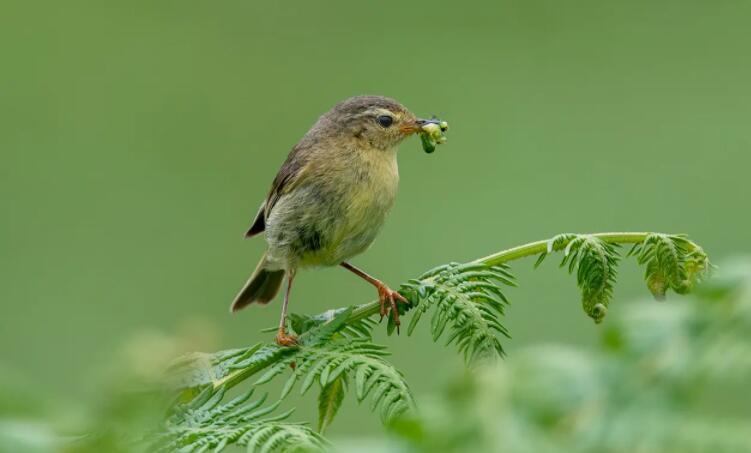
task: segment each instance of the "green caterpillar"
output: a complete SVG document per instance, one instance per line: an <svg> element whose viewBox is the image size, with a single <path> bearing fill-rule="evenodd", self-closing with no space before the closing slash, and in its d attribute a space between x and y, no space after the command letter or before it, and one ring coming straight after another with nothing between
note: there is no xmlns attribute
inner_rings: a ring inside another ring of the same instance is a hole
<svg viewBox="0 0 751 453"><path fill-rule="evenodd" d="M439 120L437 118L433 118L422 126L420 134L423 150L427 153L431 153L435 151L436 146L445 142L446 140L445 133L448 129L448 122Z"/></svg>

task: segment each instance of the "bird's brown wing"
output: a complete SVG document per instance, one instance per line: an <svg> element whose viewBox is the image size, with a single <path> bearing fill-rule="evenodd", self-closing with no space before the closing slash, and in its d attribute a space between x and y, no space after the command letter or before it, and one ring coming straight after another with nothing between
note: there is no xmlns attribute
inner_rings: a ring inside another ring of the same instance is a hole
<svg viewBox="0 0 751 453"><path fill-rule="evenodd" d="M261 206L250 228L246 233L245 237L251 237L265 231L265 219L268 218L274 206L280 197L294 188L300 180L306 166L307 159L306 154L299 145L291 151L286 160L278 172L273 182L267 198Z"/></svg>

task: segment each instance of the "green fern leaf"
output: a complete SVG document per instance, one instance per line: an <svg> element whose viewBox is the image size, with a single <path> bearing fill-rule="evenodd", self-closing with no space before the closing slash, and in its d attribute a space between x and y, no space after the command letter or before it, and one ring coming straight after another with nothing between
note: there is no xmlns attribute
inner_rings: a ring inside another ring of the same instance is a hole
<svg viewBox="0 0 751 453"><path fill-rule="evenodd" d="M468 363L502 356L504 352L497 335L509 336L507 331L500 321L508 300L499 285L515 286L514 278L506 266L490 266L480 263L471 263L465 264L453 263L427 271L417 280L412 280L401 287L400 292L410 299L414 308L407 331L408 335L412 334L423 314L432 308L433 312L430 325L432 340L437 341L449 330L448 344L456 344Z"/></svg>
<svg viewBox="0 0 751 453"><path fill-rule="evenodd" d="M346 388L346 374L342 373L336 378L329 382L324 386L319 394L318 403L318 432L323 433L327 426L331 424L343 401Z"/></svg>
<svg viewBox="0 0 751 453"><path fill-rule="evenodd" d="M659 300L664 298L667 290L671 289L677 293L682 294L689 292L697 282L703 278L711 267L707 257L702 249L682 236L650 233L641 244L637 244L632 250L630 254L636 255L638 263L645 265L645 280L650 291Z"/></svg>
<svg viewBox="0 0 751 453"><path fill-rule="evenodd" d="M283 397L287 395L297 382L300 382L300 393L303 394L309 390L315 382L319 382L324 392L333 383L347 375L355 375L357 399L361 401L370 396L375 407L380 409L381 418L385 422L414 406L413 398L401 373L383 358L388 354L384 347L370 343L363 339L340 338L315 346L300 346L294 354L284 359L277 365L282 369L291 369L294 362L294 369L284 386Z"/></svg>
<svg viewBox="0 0 751 453"><path fill-rule="evenodd" d="M346 310L356 310L358 306L353 307L347 307L335 310L329 310L320 314L311 316L292 313L289 316L292 329L299 335L304 334L322 325L331 321ZM372 336L371 332L376 323L372 318L364 318L354 321L347 321L337 333L353 338L363 338L368 339ZM274 327L271 331L277 330Z"/></svg>
<svg viewBox="0 0 751 453"><path fill-rule="evenodd" d="M335 313L334 317L330 320L308 331L298 338L298 342L302 345L312 346L325 343L333 338L335 334L342 330L346 325L345 323L350 316L354 308L355 307L348 307Z"/></svg>
<svg viewBox="0 0 751 453"><path fill-rule="evenodd" d="M567 267L570 274L576 271L577 285L580 289L582 294L582 307L586 314L593 318L596 323L600 323L607 313L607 308L612 298L613 289L617 273L617 268L620 258L616 248L617 244L608 243L593 235L562 234L555 237L548 242L547 251L541 254L536 263L538 266L547 255L555 251L563 250L564 254L560 267Z"/></svg>
<svg viewBox="0 0 751 453"><path fill-rule="evenodd" d="M219 452L231 445L245 446L250 451L268 451L291 450L302 448L308 451L323 451L328 443L318 434L304 425L282 422L292 414L291 410L273 417L263 418L278 407L279 402L259 409L266 397L252 403L246 403L252 395L252 390L226 403L220 404L225 395L224 389L212 394L208 388L189 403L175 405L162 430L146 436L145 441L147 449L155 452L192 451L209 451Z"/></svg>
<svg viewBox="0 0 751 453"><path fill-rule="evenodd" d="M276 345L269 345L257 344L252 347L222 351L213 354L197 353L190 354L176 359L167 371L168 382L171 388L183 391L185 395L195 394L208 387L215 391L227 385L232 385L276 363L294 352L292 348L283 348Z"/></svg>

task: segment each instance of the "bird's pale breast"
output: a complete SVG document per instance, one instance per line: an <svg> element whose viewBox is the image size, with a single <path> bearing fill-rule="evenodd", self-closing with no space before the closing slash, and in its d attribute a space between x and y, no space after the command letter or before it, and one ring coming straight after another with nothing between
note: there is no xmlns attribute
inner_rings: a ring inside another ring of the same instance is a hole
<svg viewBox="0 0 751 453"><path fill-rule="evenodd" d="M281 268L322 265L327 266L336 265L364 251L372 243L383 224L386 216L393 204L398 186L398 171L395 150L364 149L351 151L342 158L341 154L330 158L337 160L327 162L325 155L310 168L311 173L303 183L279 199L267 220L267 240L269 244L269 257Z"/></svg>

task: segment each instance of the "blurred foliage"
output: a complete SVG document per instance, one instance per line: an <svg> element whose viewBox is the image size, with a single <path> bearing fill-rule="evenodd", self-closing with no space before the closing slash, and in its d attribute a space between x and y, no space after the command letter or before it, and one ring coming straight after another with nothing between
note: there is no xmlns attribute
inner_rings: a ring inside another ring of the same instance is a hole
<svg viewBox="0 0 751 453"><path fill-rule="evenodd" d="M223 404L224 391L214 392L207 390L188 402L176 405L171 411L163 429L147 431L143 448L147 451L170 453L176 451L194 452L211 451L218 452L231 445L244 446L249 451L269 452L274 451L322 451L327 442L317 433L301 423L289 423L284 421L293 413L292 409L277 415L267 416L280 406L281 401L262 407L266 397L247 403L253 393L253 389Z"/></svg>
<svg viewBox="0 0 751 453"><path fill-rule="evenodd" d="M629 304L613 316L614 322L608 326L599 348L588 350L557 345L524 348L497 366L465 374L442 394L421 400L419 413L392 424L392 442L383 446L384 450L404 451L487 452L730 452L751 451L751 409L746 387L751 377L751 259L726 264L715 278L700 286L696 295L685 300Z"/></svg>
<svg viewBox="0 0 751 453"><path fill-rule="evenodd" d="M163 423L164 415L174 402L164 385L165 366L177 356L198 349L215 347L213 328L201 322L187 323L172 336L155 331L144 331L135 335L113 352L109 360L83 377L92 396L85 400L71 398L67 395L50 394L42 387L36 387L27 379L19 375L0 374L0 453L31 452L130 452L139 448L140 437Z"/></svg>

